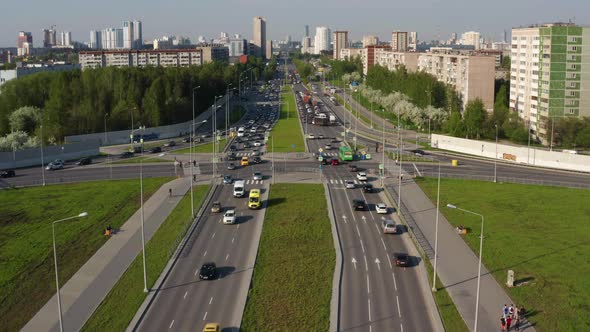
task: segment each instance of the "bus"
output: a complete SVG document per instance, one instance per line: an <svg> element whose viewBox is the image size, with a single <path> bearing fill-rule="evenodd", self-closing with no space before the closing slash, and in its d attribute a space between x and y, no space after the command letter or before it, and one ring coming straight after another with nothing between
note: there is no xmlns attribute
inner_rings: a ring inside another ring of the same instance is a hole
<svg viewBox="0 0 590 332"><path fill-rule="evenodd" d="M248 207L251 209L256 209L260 208L260 190L258 189L251 189L249 195Z"/></svg>
<svg viewBox="0 0 590 332"><path fill-rule="evenodd" d="M354 155L352 149L347 146L340 146L339 149L339 156L342 161L351 161L354 159Z"/></svg>

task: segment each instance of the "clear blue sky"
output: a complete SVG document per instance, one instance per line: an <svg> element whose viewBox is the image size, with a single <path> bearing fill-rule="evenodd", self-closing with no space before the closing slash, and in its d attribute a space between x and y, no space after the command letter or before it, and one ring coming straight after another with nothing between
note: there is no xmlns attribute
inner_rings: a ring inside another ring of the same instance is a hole
<svg viewBox="0 0 590 332"><path fill-rule="evenodd" d="M274 0L159 0L110 0L88 1L54 0L50 1L32 0L14 1L6 1L1 5L0 32L0 47L15 46L18 30L32 31L36 48L41 44L41 29L55 25L58 31L71 31L73 40L88 41L90 30L122 26L122 21L128 19L140 19L143 23L144 39L151 39L164 35L185 35L194 40L199 35L216 38L222 30L231 34L240 33L250 40L252 32L252 16L266 16L268 33L271 39L284 39L288 33L296 40L300 39L304 30L304 25L308 23L312 36L316 26L324 25L334 29L349 30L351 38L358 39L367 34L375 34L388 39L391 30L417 31L420 40L447 39L451 32L478 31L499 41L504 30L517 26L548 22L575 20L579 25L590 25L590 0L497 0L493 1L471 0L415 0L411 1L381 0L300 0L296 1Z"/></svg>

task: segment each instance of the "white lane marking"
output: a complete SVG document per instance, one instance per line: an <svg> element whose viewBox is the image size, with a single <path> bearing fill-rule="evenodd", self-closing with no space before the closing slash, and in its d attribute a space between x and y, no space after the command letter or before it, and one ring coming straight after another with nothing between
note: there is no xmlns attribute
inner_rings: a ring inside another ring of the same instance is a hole
<svg viewBox="0 0 590 332"><path fill-rule="evenodd" d="M227 254L225 260L227 261L229 257L229 254Z"/></svg>
<svg viewBox="0 0 590 332"><path fill-rule="evenodd" d="M363 244L362 240L360 240L361 246L363 253L365 253L364 245Z"/></svg>
<svg viewBox="0 0 590 332"><path fill-rule="evenodd" d="M372 332L372 327L370 324L369 328L369 332Z"/></svg>
<svg viewBox="0 0 590 332"><path fill-rule="evenodd" d="M383 238L381 238L381 241L385 250L387 251L387 248L384 242Z"/></svg>
<svg viewBox="0 0 590 332"><path fill-rule="evenodd" d="M207 313L206 311L202 320L204 321L205 319L206 321Z"/></svg>
<svg viewBox="0 0 590 332"><path fill-rule="evenodd" d="M378 233L380 232L380 230L378 226L377 227L377 223L372 224L374 225Z"/></svg>
<svg viewBox="0 0 590 332"><path fill-rule="evenodd" d="M235 238L236 237L232 238L232 243L234 243Z"/></svg>
<svg viewBox="0 0 590 332"><path fill-rule="evenodd" d="M371 307L371 303L369 298L368 301L368 307L369 321L373 320L371 318L371 309L370 311Z"/></svg>
<svg viewBox="0 0 590 332"><path fill-rule="evenodd" d="M397 292L397 287L395 275L392 271L392 273L394 283L394 288Z"/></svg>
<svg viewBox="0 0 590 332"><path fill-rule="evenodd" d="M210 305L212 303L213 299L213 297L211 297L209 304Z"/></svg>
<svg viewBox="0 0 590 332"><path fill-rule="evenodd" d="M206 256L207 252L207 250L206 250L203 255L204 256Z"/></svg>
<svg viewBox="0 0 590 332"><path fill-rule="evenodd" d="M174 320L173 319L170 325L169 324L169 329L171 329L174 324Z"/></svg>
<svg viewBox="0 0 590 332"><path fill-rule="evenodd" d="M197 268L194 274L196 276L198 274L199 270L199 268Z"/></svg>
<svg viewBox="0 0 590 332"><path fill-rule="evenodd" d="M396 298L398 313L398 314L401 319L401 312L399 302L399 298L396 294Z"/></svg>
<svg viewBox="0 0 590 332"><path fill-rule="evenodd" d="M390 254L386 254L387 256L390 267L390 268L394 269L393 268L390 256L388 255Z"/></svg>
<svg viewBox="0 0 590 332"><path fill-rule="evenodd" d="M188 291L186 291L183 297L183 299L185 299L188 293Z"/></svg>
<svg viewBox="0 0 590 332"><path fill-rule="evenodd" d="M367 293L370 294L370 287L369 280L369 276L367 273Z"/></svg>
<svg viewBox="0 0 590 332"><path fill-rule="evenodd" d="M213 233L212 238L213 239L215 237L216 233Z"/></svg>
<svg viewBox="0 0 590 332"><path fill-rule="evenodd" d="M238 223L237 228L238 230L240 226L240 225ZM243 213L242 214L243 216Z"/></svg>
<svg viewBox="0 0 590 332"><path fill-rule="evenodd" d="M401 332L405 331L403 329L403 325L404 324L400 323L400 326Z"/></svg>
<svg viewBox="0 0 590 332"><path fill-rule="evenodd" d="M334 180L332 179L330 179L330 183L333 184L334 184Z"/></svg>
<svg viewBox="0 0 590 332"><path fill-rule="evenodd" d="M360 231L358 227L358 225L355 225L357 232L357 233L360 238L361 234L360 236Z"/></svg>
<svg viewBox="0 0 590 332"><path fill-rule="evenodd" d="M368 271L368 262L366 257L364 254L364 257L363 255L364 259L366 267L366 271Z"/></svg>

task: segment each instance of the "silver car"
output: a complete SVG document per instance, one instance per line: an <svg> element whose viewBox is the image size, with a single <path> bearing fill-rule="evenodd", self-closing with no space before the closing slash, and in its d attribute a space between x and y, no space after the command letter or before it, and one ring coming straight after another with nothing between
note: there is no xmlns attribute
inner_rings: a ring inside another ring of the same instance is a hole
<svg viewBox="0 0 590 332"><path fill-rule="evenodd" d="M263 180L263 177L261 172L256 171L256 172L253 173L253 180Z"/></svg>

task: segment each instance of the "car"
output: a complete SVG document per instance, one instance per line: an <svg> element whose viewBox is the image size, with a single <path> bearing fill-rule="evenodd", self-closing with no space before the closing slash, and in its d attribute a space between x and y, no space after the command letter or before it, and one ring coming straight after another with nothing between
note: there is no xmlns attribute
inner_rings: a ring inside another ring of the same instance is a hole
<svg viewBox="0 0 590 332"><path fill-rule="evenodd" d="M227 158L227 160L232 161L238 160L237 159L237 157L235 153L231 152L232 153L228 153Z"/></svg>
<svg viewBox="0 0 590 332"><path fill-rule="evenodd" d="M253 173L253 180L263 180L263 177L261 172L257 171Z"/></svg>
<svg viewBox="0 0 590 332"><path fill-rule="evenodd" d="M64 167L64 163L57 160L52 162L51 162L47 165L45 169L48 170L54 170L63 169Z"/></svg>
<svg viewBox="0 0 590 332"><path fill-rule="evenodd" d="M217 278L217 268L215 263L213 262L206 262L201 266L199 274L199 278L202 280L211 280Z"/></svg>
<svg viewBox="0 0 590 332"><path fill-rule="evenodd" d="M79 161L75 164L79 166L88 165L92 163L92 162L91 158L83 158L79 160Z"/></svg>
<svg viewBox="0 0 590 332"><path fill-rule="evenodd" d="M323 134L319 134L318 137L318 139L323 139L324 137L324 135Z"/></svg>
<svg viewBox="0 0 590 332"><path fill-rule="evenodd" d="M352 164L349 165L349 170L352 172L356 172L358 171L358 167L356 165Z"/></svg>
<svg viewBox="0 0 590 332"><path fill-rule="evenodd" d="M388 212L388 208L386 204L384 203L379 203L375 205L376 209L376 212L379 214L387 214Z"/></svg>
<svg viewBox="0 0 590 332"><path fill-rule="evenodd" d="M249 158L247 156L243 156L245 157L242 157L240 164L242 166L248 166L249 164Z"/></svg>
<svg viewBox="0 0 590 332"><path fill-rule="evenodd" d="M237 168L236 167L234 163L228 163L227 165L227 169L229 170L233 170Z"/></svg>
<svg viewBox="0 0 590 332"><path fill-rule="evenodd" d="M16 176L15 171L11 169L7 169L9 170L4 170L0 171L0 178L5 178L12 177Z"/></svg>
<svg viewBox="0 0 590 332"><path fill-rule="evenodd" d="M139 146L134 146L133 149L133 153L142 153L143 151L143 150L142 146L138 145Z"/></svg>
<svg viewBox="0 0 590 332"><path fill-rule="evenodd" d="M260 147L261 146L261 142L257 141L253 143L254 147Z"/></svg>
<svg viewBox="0 0 590 332"><path fill-rule="evenodd" d="M357 175L357 179L360 181L367 181L367 174L364 172L358 172Z"/></svg>
<svg viewBox="0 0 590 332"><path fill-rule="evenodd" d="M158 153L162 152L162 151L161 147L157 146L158 147L153 147L150 151L150 153Z"/></svg>
<svg viewBox="0 0 590 332"><path fill-rule="evenodd" d="M260 156L261 154L259 150L256 149L252 151L251 156Z"/></svg>
<svg viewBox="0 0 590 332"><path fill-rule="evenodd" d="M246 149L251 147L251 144L248 142L244 142L243 145L244 148Z"/></svg>
<svg viewBox="0 0 590 332"><path fill-rule="evenodd" d="M181 140L185 143L189 143L190 141L190 136L189 137L185 137Z"/></svg>
<svg viewBox="0 0 590 332"><path fill-rule="evenodd" d="M352 204L352 208L353 206L354 210L366 210L366 203L363 199L357 198L359 199L353 199Z"/></svg>
<svg viewBox="0 0 590 332"><path fill-rule="evenodd" d="M234 145L230 145L229 150L232 152L236 151L236 146Z"/></svg>
<svg viewBox="0 0 590 332"><path fill-rule="evenodd" d="M258 164L262 163L262 159L258 156L254 156L254 158L252 160L253 163Z"/></svg>
<svg viewBox="0 0 590 332"><path fill-rule="evenodd" d="M398 233L397 228L394 221L389 219L385 219L383 220L382 221L382 229L384 234L396 234Z"/></svg>
<svg viewBox="0 0 590 332"><path fill-rule="evenodd" d="M313 134L308 134L308 137L306 138L311 139L315 139L315 135Z"/></svg>
<svg viewBox="0 0 590 332"><path fill-rule="evenodd" d="M134 156L134 153L130 151L126 151L124 152L120 155L122 159L123 158L129 158Z"/></svg>
<svg viewBox="0 0 590 332"><path fill-rule="evenodd" d="M221 211L221 203L218 201L214 201L212 204L211 208L211 212L216 213L222 212Z"/></svg>
<svg viewBox="0 0 590 332"><path fill-rule="evenodd" d="M170 141L164 145L167 147L172 147L176 146L176 142L174 141Z"/></svg>
<svg viewBox="0 0 590 332"><path fill-rule="evenodd" d="M223 224L234 224L235 222L235 210L231 209L232 210L228 210L224 213L223 220Z"/></svg>
<svg viewBox="0 0 590 332"><path fill-rule="evenodd" d="M203 331L204 332L219 332L220 330L220 324L218 323L207 323L204 328Z"/></svg>
<svg viewBox="0 0 590 332"><path fill-rule="evenodd" d="M345 188L350 189L355 189L355 184L353 180L346 180L345 183Z"/></svg>
<svg viewBox="0 0 590 332"><path fill-rule="evenodd" d="M226 184L232 184L233 180L232 176L230 175L224 175L223 178L223 183Z"/></svg>
<svg viewBox="0 0 590 332"><path fill-rule="evenodd" d="M330 143L326 143L328 144L325 144L324 149L327 150L331 150L332 148L331 144Z"/></svg>
<svg viewBox="0 0 590 332"><path fill-rule="evenodd" d="M340 163L338 159L334 158L335 159L331 159L331 165L339 165Z"/></svg>
<svg viewBox="0 0 590 332"><path fill-rule="evenodd" d="M410 152L411 152L418 156L422 156L426 155L425 151L424 151L420 149L413 149L415 150L410 150Z"/></svg>
<svg viewBox="0 0 590 332"><path fill-rule="evenodd" d="M394 257L395 265L398 266L406 267L409 266L410 262L410 257L407 253L397 252L399 253L394 253Z"/></svg>
<svg viewBox="0 0 590 332"><path fill-rule="evenodd" d="M363 188L363 192L368 193L372 193L374 189L372 184L367 184L369 183L365 184L364 183L362 190Z"/></svg>

